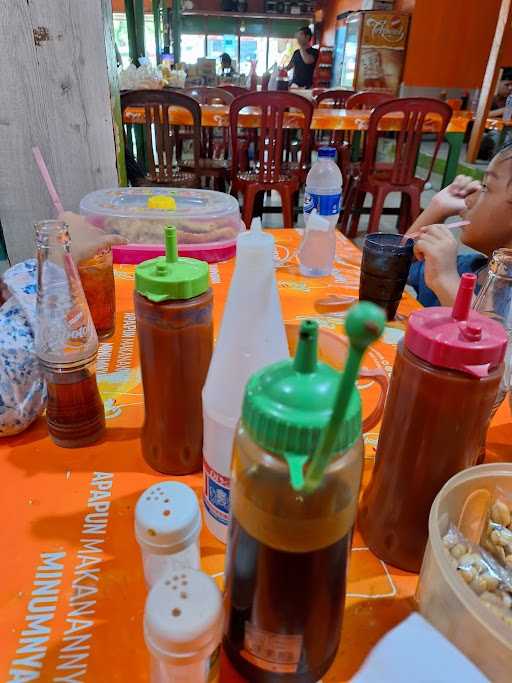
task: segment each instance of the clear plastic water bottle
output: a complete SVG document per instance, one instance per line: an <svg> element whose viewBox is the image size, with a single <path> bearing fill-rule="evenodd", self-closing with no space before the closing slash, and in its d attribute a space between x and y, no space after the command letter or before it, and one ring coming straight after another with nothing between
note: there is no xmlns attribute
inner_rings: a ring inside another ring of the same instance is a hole
<svg viewBox="0 0 512 683"><path fill-rule="evenodd" d="M512 120L512 93L507 97L503 114L503 119L504 121L508 121Z"/></svg>
<svg viewBox="0 0 512 683"><path fill-rule="evenodd" d="M342 192L342 176L340 170L335 162L336 150L330 147L323 147L318 150L318 160L312 166L307 176L304 201L305 222L308 223L308 215L315 209L320 216L328 220L331 227L335 227L338 221L341 206Z"/></svg>

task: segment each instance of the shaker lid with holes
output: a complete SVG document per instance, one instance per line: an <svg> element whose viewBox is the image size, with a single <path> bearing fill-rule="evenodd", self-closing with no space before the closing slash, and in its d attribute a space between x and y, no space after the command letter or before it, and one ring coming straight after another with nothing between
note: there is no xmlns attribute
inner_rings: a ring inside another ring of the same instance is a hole
<svg viewBox="0 0 512 683"><path fill-rule="evenodd" d="M504 327L499 323L470 309L476 278L475 274L463 274L453 308L443 307L431 307L413 313L409 319L404 342L407 349L425 361L435 366L459 371L479 379L485 377L503 361L507 343L507 337Z"/></svg>
<svg viewBox="0 0 512 683"><path fill-rule="evenodd" d="M201 516L197 498L192 489L182 483L171 481L165 481L154 485L149 488L140 496L135 508L135 534L139 544L144 545L145 549L156 554L171 554L183 550L196 540L201 528Z"/></svg>
<svg viewBox="0 0 512 683"><path fill-rule="evenodd" d="M186 569L175 572L171 572L157 582L150 591L146 601L144 619L144 634L147 646L154 656L161 658L171 658L175 656L181 659L188 655L188 659L209 657L219 645L222 631L222 596L213 578L196 570Z"/></svg>

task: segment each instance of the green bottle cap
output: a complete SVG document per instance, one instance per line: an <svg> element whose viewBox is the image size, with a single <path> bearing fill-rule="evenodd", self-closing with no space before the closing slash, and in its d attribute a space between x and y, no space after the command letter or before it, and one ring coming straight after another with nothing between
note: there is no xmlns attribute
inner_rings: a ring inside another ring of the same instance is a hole
<svg viewBox="0 0 512 683"><path fill-rule="evenodd" d="M142 262L135 268L135 287L137 292L152 301L159 302L170 300L186 300L200 295L207 291L209 286L209 268L207 263L193 258L178 257L176 227L165 227L165 236L166 255Z"/></svg>
<svg viewBox="0 0 512 683"><path fill-rule="evenodd" d="M302 323L295 359L283 361L267 367L253 375L247 384L242 411L242 420L251 437L262 449L283 455L289 464L292 483L307 460L314 452L323 431L330 420L340 380L340 374L328 365L317 360L318 325L315 321L307 320ZM358 392L352 387L347 409L332 446L331 453L347 450L361 435L361 404Z"/></svg>

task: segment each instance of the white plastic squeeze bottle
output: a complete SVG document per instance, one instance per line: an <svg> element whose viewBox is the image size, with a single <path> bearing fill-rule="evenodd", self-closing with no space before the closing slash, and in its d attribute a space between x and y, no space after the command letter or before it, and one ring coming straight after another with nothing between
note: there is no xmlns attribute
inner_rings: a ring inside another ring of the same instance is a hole
<svg viewBox="0 0 512 683"><path fill-rule="evenodd" d="M249 376L267 365L290 357L277 289L273 262L274 238L261 230L261 219L254 219L250 231L241 234L237 239L236 264L228 295L220 330L214 350L203 393L204 440L203 445L204 467L204 500L206 525L219 540L226 543L230 512L230 469L234 431L240 415L244 389Z"/></svg>
<svg viewBox="0 0 512 683"><path fill-rule="evenodd" d="M195 570L187 569L168 573L153 586L146 601L144 619L144 638L151 657L151 683L206 683L214 680L217 672L220 639L222 634L222 599L221 594L214 580L210 576Z"/></svg>

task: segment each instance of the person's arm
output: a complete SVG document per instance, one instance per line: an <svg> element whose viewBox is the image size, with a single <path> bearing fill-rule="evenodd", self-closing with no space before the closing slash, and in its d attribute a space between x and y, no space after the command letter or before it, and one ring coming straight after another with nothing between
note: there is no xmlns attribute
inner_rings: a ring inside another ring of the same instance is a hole
<svg viewBox="0 0 512 683"><path fill-rule="evenodd" d="M471 194L481 189L481 183L468 176L458 175L452 184L446 187L435 195L427 207L411 226L406 233L412 235L418 232L421 227L436 224L443 223L448 217L459 215L466 207L465 198Z"/></svg>
<svg viewBox="0 0 512 683"><path fill-rule="evenodd" d="M429 225L421 228L415 242L414 254L417 259L424 262L425 266L424 270L425 284L436 294L442 306L453 306L460 282L457 266L457 255L458 247L457 242L450 231L443 225Z"/></svg>
<svg viewBox="0 0 512 683"><path fill-rule="evenodd" d="M316 53L314 52L309 52L310 48L302 48L301 46L300 50L300 54L305 64L312 64L316 62Z"/></svg>
<svg viewBox="0 0 512 683"><path fill-rule="evenodd" d="M489 118L499 118L503 117L503 116L505 109L503 108L498 108L490 111L488 115Z"/></svg>

